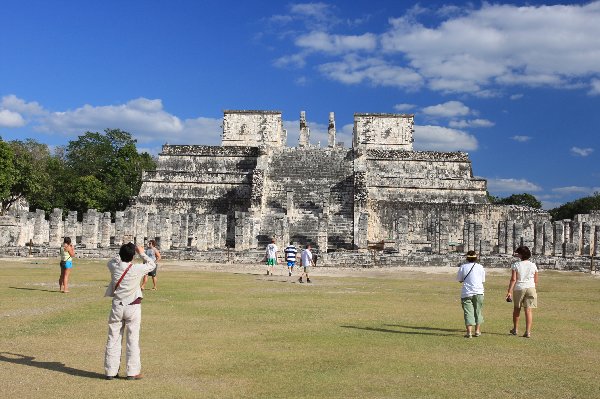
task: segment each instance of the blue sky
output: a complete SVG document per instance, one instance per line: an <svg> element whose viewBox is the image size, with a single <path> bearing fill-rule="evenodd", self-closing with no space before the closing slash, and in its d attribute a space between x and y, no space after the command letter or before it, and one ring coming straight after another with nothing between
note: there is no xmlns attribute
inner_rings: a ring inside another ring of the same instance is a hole
<svg viewBox="0 0 600 399"><path fill-rule="evenodd" d="M145 0L88 2L84 1L0 0L0 136L5 140L32 138L52 146L63 145L84 132L118 128L131 132L138 141L138 147L156 154L163 143L219 145L223 109L281 110L291 146L297 144L299 111L306 111L312 141L325 143L329 111L335 112L339 140L350 144L354 112L415 113L415 150L468 151L475 175L488 179L488 191L499 196L528 192L537 196L547 209L600 190L600 23L600 2L421 2L368 0L320 2Z"/></svg>

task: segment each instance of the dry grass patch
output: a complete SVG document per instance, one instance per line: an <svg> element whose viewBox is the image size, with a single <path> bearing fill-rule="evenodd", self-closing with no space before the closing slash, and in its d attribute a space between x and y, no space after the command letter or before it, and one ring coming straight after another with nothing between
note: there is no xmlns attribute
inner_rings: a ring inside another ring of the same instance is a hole
<svg viewBox="0 0 600 399"><path fill-rule="evenodd" d="M226 398L254 397L267 398L388 398L411 397L451 398L468 397L491 398L519 396L542 398L600 397L597 361L600 356L599 279L584 274L543 271L540 276L540 308L536 311L532 340L508 336L512 308L502 300L508 281L507 273L490 273L486 285L483 337L464 340L459 286L452 274L427 274L410 271L386 273L370 277L318 276L318 268L311 285L295 283L295 279L284 276L267 277L251 267L247 273L195 271L193 267L167 266L159 273L159 291L147 291L143 306L142 357L144 381L103 381L103 354L110 301L102 297L108 275L103 261L76 261L70 294L57 292L58 267L55 260L18 260L1 261L0 314L2 325L0 332L0 397L43 398L61 397Z"/></svg>

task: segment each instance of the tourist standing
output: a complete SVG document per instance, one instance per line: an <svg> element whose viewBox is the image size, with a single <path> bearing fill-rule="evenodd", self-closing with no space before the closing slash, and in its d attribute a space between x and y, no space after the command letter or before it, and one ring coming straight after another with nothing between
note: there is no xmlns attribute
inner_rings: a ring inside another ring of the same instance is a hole
<svg viewBox="0 0 600 399"><path fill-rule="evenodd" d="M521 259L511 266L512 271L506 297L507 302L514 302L513 315L513 327L509 333L513 335L518 335L518 325L520 316L521 308L525 307L526 326L526 330L523 337L530 338L533 319L532 309L537 307L537 293L536 288L538 281L538 270L536 264L530 261L531 253L527 246L520 246L515 251L513 255Z"/></svg>
<svg viewBox="0 0 600 399"><path fill-rule="evenodd" d="M143 246L135 246L132 242L121 246L118 256L108 262L107 266L111 275L111 281L105 293L106 297L112 297L112 306L108 322L108 336L105 353L105 363L104 363L106 379L111 380L117 376L120 364L123 333L127 330L126 349L126 375L128 380L142 379L141 368L139 338L141 319L141 303L143 295L139 283L142 276L153 270L156 266L154 262L144 251ZM133 264L133 259L136 253L140 255L145 263L142 264Z"/></svg>
<svg viewBox="0 0 600 399"><path fill-rule="evenodd" d="M295 246L290 241L290 244L284 249L284 253L285 253L289 276L292 276L293 269L295 265L297 256L297 250Z"/></svg>
<svg viewBox="0 0 600 399"><path fill-rule="evenodd" d="M145 286L148 280L148 276L152 277L153 286L152 290L157 290L157 275L158 263L161 258L161 255L159 251L156 246L156 240L149 240L147 249L145 251L146 255L156 263L156 267L146 275L144 276L141 288L143 291L145 288Z"/></svg>
<svg viewBox="0 0 600 399"><path fill-rule="evenodd" d="M314 265L313 256L311 249L311 245L307 244L301 255L301 259L303 270L301 275L298 281L303 284L303 278L305 275L307 283L312 283L309 277L310 267L312 265Z"/></svg>
<svg viewBox="0 0 600 399"><path fill-rule="evenodd" d="M273 275L274 269L274 267L277 262L277 256L278 248L276 244L275 245L275 240L276 239L272 238L271 243L267 245L266 249L266 253L265 258L266 256L267 271L267 275Z"/></svg>
<svg viewBox="0 0 600 399"><path fill-rule="evenodd" d="M61 271L59 281L60 292L67 293L69 292L69 287L68 287L71 270L73 266L73 258L75 254L75 251L71 241L70 237L64 237L63 244L60 249L59 256L60 254L60 267Z"/></svg>
<svg viewBox="0 0 600 399"><path fill-rule="evenodd" d="M462 282L461 299L461 303L464 315L466 330L465 338L478 337L481 335L481 325L483 321L484 286L485 278L485 270L481 264L477 263L477 255L475 251L468 251L466 255L467 262L460 266L457 275L457 281ZM473 326L475 326L475 330L473 333Z"/></svg>

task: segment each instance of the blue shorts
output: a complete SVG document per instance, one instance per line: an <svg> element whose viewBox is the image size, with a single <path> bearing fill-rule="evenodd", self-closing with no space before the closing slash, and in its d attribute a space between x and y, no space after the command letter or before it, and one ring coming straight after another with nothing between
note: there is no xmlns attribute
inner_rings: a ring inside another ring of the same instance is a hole
<svg viewBox="0 0 600 399"><path fill-rule="evenodd" d="M73 267L72 260L67 260L69 261L65 261L64 269L65 267L65 269L69 269Z"/></svg>
<svg viewBox="0 0 600 399"><path fill-rule="evenodd" d="M290 267L294 267L295 265L295 261L287 261L287 266Z"/></svg>

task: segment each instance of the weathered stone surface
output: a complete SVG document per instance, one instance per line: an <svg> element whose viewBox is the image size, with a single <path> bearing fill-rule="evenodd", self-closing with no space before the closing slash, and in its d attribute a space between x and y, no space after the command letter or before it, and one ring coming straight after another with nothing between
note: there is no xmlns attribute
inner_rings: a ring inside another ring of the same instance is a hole
<svg viewBox="0 0 600 399"><path fill-rule="evenodd" d="M301 112L299 146L291 149L284 146L287 134L283 128L281 113L274 111L224 111L222 146L184 145L164 145L155 170L144 172L142 188L130 207L114 215L88 210L79 222L77 212L70 212L63 222L61 210L55 209L47 220L43 211L18 213L0 218L0 246L7 253L22 254L24 244L32 242L39 254L59 246L63 236L70 236L78 246L78 254L95 257L130 241L141 245L154 238L166 255L182 259L252 259L259 261L265 246L273 237L281 247L291 241L301 246L311 243L322 255L320 264L347 264L384 265L390 262L441 263L444 256L453 259L468 250L478 251L493 263L512 262L511 254L517 245L529 245L537 261L550 268L562 268L582 264L580 258L600 254L600 211L577 216L572 220L551 222L549 213L525 207L488 204L485 179L474 177L468 153L460 152L438 152L412 151L414 115L378 114L355 114L353 148L346 148L336 145L334 114L329 114L328 147L312 146L305 113Z"/></svg>

